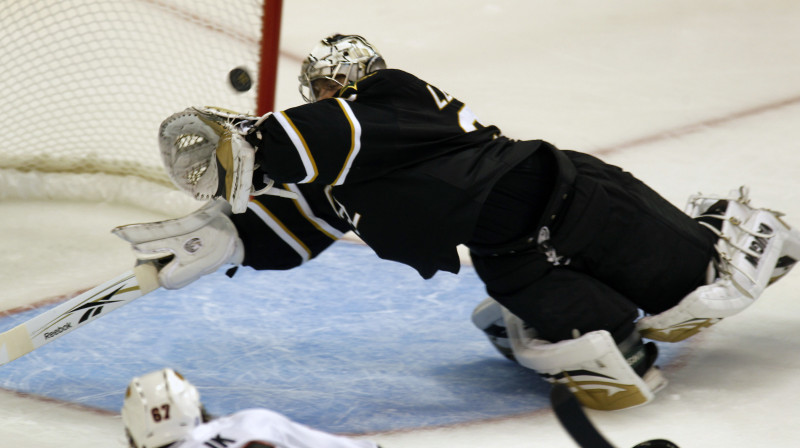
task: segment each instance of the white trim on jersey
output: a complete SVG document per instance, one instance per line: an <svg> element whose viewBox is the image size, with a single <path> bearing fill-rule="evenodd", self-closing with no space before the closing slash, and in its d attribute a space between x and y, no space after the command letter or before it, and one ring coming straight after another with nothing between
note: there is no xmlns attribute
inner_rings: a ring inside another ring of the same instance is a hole
<svg viewBox="0 0 800 448"><path fill-rule="evenodd" d="M304 244L284 225L262 205L255 201L248 202L248 208L254 212L275 234L296 252L301 258L303 263L307 262L311 256L311 250Z"/></svg>
<svg viewBox="0 0 800 448"><path fill-rule="evenodd" d="M294 145L298 155L305 169L306 177L297 183L308 183L313 181L318 175L318 171L315 162L306 142L300 133L288 117L283 111L273 115L284 130Z"/></svg>
<svg viewBox="0 0 800 448"><path fill-rule="evenodd" d="M361 144L361 128L360 123L353 112L346 100L339 98L335 98L342 109L351 127L351 135L352 139L351 143L351 147L342 170L332 184L333 185L340 185L344 183L354 161L360 150Z"/></svg>
<svg viewBox="0 0 800 448"><path fill-rule="evenodd" d="M297 194L297 198L295 202L303 215L322 232L326 234L333 239L339 240L345 234L335 228L323 219L316 216L298 187L294 184L285 184L285 187L289 190Z"/></svg>

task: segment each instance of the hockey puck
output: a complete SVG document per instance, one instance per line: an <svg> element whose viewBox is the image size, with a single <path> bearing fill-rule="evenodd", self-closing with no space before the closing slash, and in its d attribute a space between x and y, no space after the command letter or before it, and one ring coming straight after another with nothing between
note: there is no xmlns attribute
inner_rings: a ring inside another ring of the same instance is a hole
<svg viewBox="0 0 800 448"><path fill-rule="evenodd" d="M252 79L248 71L242 67L238 67L233 69L229 72L229 80L231 85L236 91L241 92L245 92L249 90L252 86Z"/></svg>

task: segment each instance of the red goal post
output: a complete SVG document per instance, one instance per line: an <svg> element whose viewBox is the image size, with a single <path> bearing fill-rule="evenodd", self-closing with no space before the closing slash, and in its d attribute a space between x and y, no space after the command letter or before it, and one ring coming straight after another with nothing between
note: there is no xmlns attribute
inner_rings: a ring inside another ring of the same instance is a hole
<svg viewBox="0 0 800 448"><path fill-rule="evenodd" d="M159 123L170 114L192 105L212 105L239 111L261 114L272 109L274 102L282 0L52 0L30 1L1 0L0 28L5 36L0 51L0 89L5 118L0 140L0 199L72 199L120 201L151 208L170 197L186 199L182 193L175 191L161 164L156 137ZM231 79L231 71L238 68L239 79L235 86Z"/></svg>

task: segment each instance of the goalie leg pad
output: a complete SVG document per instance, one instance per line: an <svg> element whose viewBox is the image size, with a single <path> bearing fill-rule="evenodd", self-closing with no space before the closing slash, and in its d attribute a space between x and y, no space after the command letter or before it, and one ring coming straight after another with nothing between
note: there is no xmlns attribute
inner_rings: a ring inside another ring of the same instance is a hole
<svg viewBox="0 0 800 448"><path fill-rule="evenodd" d="M115 228L112 232L116 235L132 244L133 250L140 260L166 259L172 257L158 272L158 283L168 289L179 289L207 274L214 272L224 264L240 264L244 257L244 246L233 223L228 216L230 209L229 203L217 198L191 214L181 218L158 222L128 225Z"/></svg>
<svg viewBox="0 0 800 448"><path fill-rule="evenodd" d="M666 385L666 380L652 363L655 357L655 345L643 346L637 334L631 337L636 340L628 345L632 348L635 344L642 349L635 351L634 359L626 359L610 333L604 330L587 333L575 339L553 343L536 338L519 318L504 310L505 320L515 359L522 365L537 371L543 378L552 383L562 383L568 386L582 404L589 408L601 410L618 410L643 405L653 400L656 392ZM632 366L640 364L645 372L641 377Z"/></svg>
<svg viewBox="0 0 800 448"><path fill-rule="evenodd" d="M786 238L779 254L778 260L769 280L769 285L777 281L790 272L800 259L800 232L796 229L789 229L787 224Z"/></svg>
<svg viewBox="0 0 800 448"><path fill-rule="evenodd" d="M643 317L637 321L637 329L643 337L664 342L680 342L717 323L723 318L736 314L751 304L755 300L738 290L729 279L720 279L715 282L698 288L687 296L676 306L656 315Z"/></svg>
<svg viewBox="0 0 800 448"><path fill-rule="evenodd" d="M728 197L694 196L690 198L685 212L719 235L719 239L715 247L719 258L713 261L713 275L709 284L701 286L685 297L675 306L657 315L644 317L636 323L642 337L667 342L681 341L717 323L724 318L737 314L753 303L763 292L767 286L790 271L800 256L800 234L782 221L780 213L764 209L756 209L749 205L748 190L744 187L732 192Z"/></svg>
<svg viewBox="0 0 800 448"><path fill-rule="evenodd" d="M716 247L719 257L717 265L718 275L722 278L729 278L736 288L753 300L760 296L771 280L790 230L772 212L764 210L750 210L735 202L728 204L728 209L733 209L732 217L725 221ZM738 216L744 215L745 221L738 221Z"/></svg>
<svg viewBox="0 0 800 448"><path fill-rule="evenodd" d="M755 208L750 204L749 190L744 186L730 192L728 196L704 195L697 194L690 197L685 210L688 215L694 218L717 234L720 238L716 247L720 259L716 261L720 276L730 275L736 284L744 289L744 293L757 297L765 287L786 275L800 259L800 232L790 227L782 218L783 214L772 210Z"/></svg>

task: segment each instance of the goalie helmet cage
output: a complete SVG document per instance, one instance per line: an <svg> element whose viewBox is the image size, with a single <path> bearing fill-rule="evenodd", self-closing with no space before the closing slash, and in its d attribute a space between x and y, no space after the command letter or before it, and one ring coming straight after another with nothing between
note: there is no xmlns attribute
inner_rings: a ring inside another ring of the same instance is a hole
<svg viewBox="0 0 800 448"><path fill-rule="evenodd" d="M230 3L217 0L1 0L0 28L2 32L0 87L6 118L0 141L0 199L47 200L76 199L121 202L170 213L197 208L197 202L175 189L162 166L156 136L161 120L189 106L216 106L243 112L262 114L272 109L274 101L282 0L238 0ZM231 71L239 77L232 80Z"/></svg>

